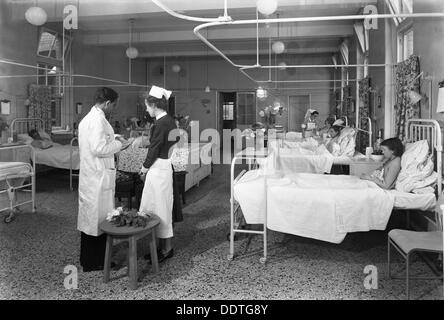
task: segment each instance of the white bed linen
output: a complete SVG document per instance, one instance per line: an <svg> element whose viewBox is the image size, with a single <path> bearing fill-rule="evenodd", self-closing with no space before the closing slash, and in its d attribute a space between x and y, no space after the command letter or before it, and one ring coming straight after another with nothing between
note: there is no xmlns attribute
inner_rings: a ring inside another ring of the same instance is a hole
<svg viewBox="0 0 444 320"><path fill-rule="evenodd" d="M53 147L44 150L35 148L35 155L36 163L56 168L66 169L70 169L71 165L70 155L71 145L62 145L54 142ZM75 170L79 170L80 159L79 156L79 150L77 146L73 146L73 158L72 168Z"/></svg>
<svg viewBox="0 0 444 320"><path fill-rule="evenodd" d="M26 163L20 162L0 162L0 180L3 180L7 178L7 176L16 175L26 175L30 173L29 167Z"/></svg>
<svg viewBox="0 0 444 320"><path fill-rule="evenodd" d="M272 230L335 243L341 243L348 232L357 232L373 230L385 230L393 208L406 209L428 210L434 207L435 201L433 194L420 195L400 193L394 190L390 191L383 190L371 182L362 180L352 176L335 176L308 174L292 174L284 176L277 172L267 176L268 191L266 199L265 186L261 170L253 170L246 173L237 183L234 187L234 197L239 203L247 223L252 224L260 224L264 222L266 200L268 206L267 227Z"/></svg>
<svg viewBox="0 0 444 320"><path fill-rule="evenodd" d="M297 173L318 173L316 174L330 173L333 165L335 164L342 165L348 165L354 159L365 157L357 151L353 157L343 156L333 156L323 144L318 144L317 140L310 138L308 140L301 142L283 141L278 148L278 142L272 141L269 148L272 152L274 159L272 160L276 165L276 169L286 172Z"/></svg>

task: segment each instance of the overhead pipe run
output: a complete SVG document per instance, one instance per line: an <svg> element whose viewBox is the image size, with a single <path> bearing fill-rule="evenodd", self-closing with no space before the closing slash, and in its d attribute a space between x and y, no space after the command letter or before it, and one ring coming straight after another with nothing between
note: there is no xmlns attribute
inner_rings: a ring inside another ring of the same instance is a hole
<svg viewBox="0 0 444 320"><path fill-rule="evenodd" d="M207 40L200 32L203 29L215 26L219 26L231 24L239 25L248 24L256 24L257 28L259 24L302 22L331 21L358 20L378 19L401 18L444 18L444 13L419 13L397 14L380 14L358 15L328 16L308 17L286 18L273 18L259 19L257 15L256 20L233 20L227 13L227 0L224 1L224 16L216 18L202 18L192 17L176 13L158 0L151 0L154 3L171 15L182 19L191 21L206 22L196 27L195 27L193 31L196 36L225 60L235 67L245 69L258 68L278 68L281 66L261 66L257 58L256 65L240 65L235 63L216 47ZM366 65L369 67L378 67L387 66L387 64L378 64L374 65ZM303 66L299 66L289 65L285 68L302 68ZM347 65L346 67L355 67L360 65ZM315 68L325 66L305 66ZM341 67L340 65L332 66L327 67ZM256 32L257 40L258 43L258 32Z"/></svg>

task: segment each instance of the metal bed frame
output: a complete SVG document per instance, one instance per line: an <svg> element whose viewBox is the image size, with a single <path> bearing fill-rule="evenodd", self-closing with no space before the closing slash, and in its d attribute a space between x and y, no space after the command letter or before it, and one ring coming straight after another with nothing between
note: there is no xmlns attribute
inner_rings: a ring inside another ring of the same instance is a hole
<svg viewBox="0 0 444 320"><path fill-rule="evenodd" d="M265 201L265 214L263 228L261 231L240 229L241 221L243 217L241 212L239 212L240 206L238 202L234 199L234 185L240 180L247 170L242 170L235 178L234 173L236 162L240 160L248 160L248 170L251 170L253 164L259 159L266 159L269 155L269 150L264 148L259 150L252 148L247 148L234 156L231 165L231 184L230 207L230 249L227 257L229 261L233 260L235 252L234 248L235 234L242 233L252 235L257 234L263 236L263 255L260 259L261 264L265 264L267 260L267 179L267 175L264 173ZM424 140L429 141L430 147L436 154L436 172L438 173L437 190L437 199L442 195L442 154L443 148L442 144L441 129L439 124L436 120L426 119L412 119L407 121L407 142L414 142ZM439 213L435 211L435 221L431 221L435 226L439 227L440 223L440 218Z"/></svg>
<svg viewBox="0 0 444 320"><path fill-rule="evenodd" d="M13 142L14 140L14 135L17 134L28 133L30 129L45 130L44 121L40 118L17 118L12 121L10 127L10 137ZM76 140L78 143L78 138L76 137L71 140L70 145L70 166L69 170L70 174L70 189L73 190L73 177L78 177L79 175L78 173L74 173L75 169L73 167L73 160L72 162L73 157L74 143ZM34 169L35 173L35 153L33 157Z"/></svg>
<svg viewBox="0 0 444 320"><path fill-rule="evenodd" d="M0 211L1 212L9 210L9 215L4 218L4 223L9 223L13 221L15 213L19 208L21 206L31 203L32 207L32 213L36 212L35 199L35 181L36 177L35 172L35 153L33 147L29 145L14 145L16 146L2 147L1 146L0 151L5 150L10 150L24 148L30 148L31 152L32 165L26 162L25 166L29 169L29 173L25 174L8 175L5 179L7 185L7 189L0 191L0 194L7 193L9 200L9 206L5 208L1 208ZM31 186L31 190L22 190L25 192L31 192L31 200L27 200L16 204L16 191L21 190L26 188ZM10 184L9 180L15 178L31 178L31 182L23 184L20 186L15 187Z"/></svg>

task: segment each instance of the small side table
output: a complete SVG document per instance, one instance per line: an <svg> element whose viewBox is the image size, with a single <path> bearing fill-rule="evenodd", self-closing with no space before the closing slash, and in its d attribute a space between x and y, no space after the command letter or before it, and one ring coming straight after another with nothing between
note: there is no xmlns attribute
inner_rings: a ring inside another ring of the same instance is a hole
<svg viewBox="0 0 444 320"><path fill-rule="evenodd" d="M114 239L121 239L129 241L128 258L128 269L130 288L134 290L137 289L138 274L137 267L137 240L145 237L151 234L150 240L150 251L153 270L156 274L159 270L157 254L155 231L155 227L160 223L160 219L156 216L153 216L144 228L127 226L119 227L105 220L100 226L100 229L107 234L107 240L104 265L104 281L105 283L109 282L110 278L111 261L113 242Z"/></svg>

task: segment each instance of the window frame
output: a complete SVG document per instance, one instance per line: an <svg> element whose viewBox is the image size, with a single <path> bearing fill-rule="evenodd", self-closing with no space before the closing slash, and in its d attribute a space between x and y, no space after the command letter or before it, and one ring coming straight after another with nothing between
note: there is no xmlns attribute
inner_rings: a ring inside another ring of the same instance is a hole
<svg viewBox="0 0 444 320"><path fill-rule="evenodd" d="M238 125L245 126L245 125L249 126L256 122L257 105L256 100L256 93L254 92L237 92L237 96L236 101L237 99L236 114L236 124ZM246 112L247 110L246 111L247 104L241 104L240 102L240 98L241 96L245 97L250 96L252 97L251 112ZM242 109L243 113L241 115L241 111Z"/></svg>
<svg viewBox="0 0 444 320"><path fill-rule="evenodd" d="M46 27L40 27L38 32L37 49L36 56L37 54L38 59L43 59L51 61L55 64L55 61L63 63L63 58L69 50L72 43L72 37L66 34L66 31L64 37L64 42L63 39L63 34L59 32L53 30ZM44 32L46 32L55 35L55 39L54 39L49 52L48 55L43 55L39 53L39 49L40 45L41 37ZM59 58L55 58L50 56L52 51L54 50L54 46L56 42L57 38L60 42L62 47L61 52L61 57Z"/></svg>
<svg viewBox="0 0 444 320"><path fill-rule="evenodd" d="M398 63L402 62L406 60L413 54L414 54L414 36L413 21L409 20L405 20L398 28L397 33L397 61ZM410 56L406 56L406 35L411 32L413 32L412 53Z"/></svg>

